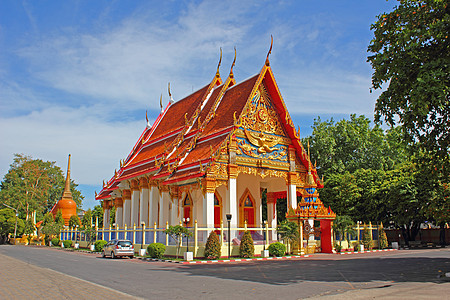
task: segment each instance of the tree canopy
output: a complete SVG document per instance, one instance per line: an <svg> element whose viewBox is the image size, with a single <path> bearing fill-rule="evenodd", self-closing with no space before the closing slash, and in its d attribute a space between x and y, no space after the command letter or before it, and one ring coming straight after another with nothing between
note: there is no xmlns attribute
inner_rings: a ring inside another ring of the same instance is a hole
<svg viewBox="0 0 450 300"><path fill-rule="evenodd" d="M384 89L376 102L375 113L376 122L383 118L390 125L400 124L403 132L408 141L418 145L422 148L433 154L432 159L437 163L443 163L446 170L450 167L449 153L450 149L450 104L449 100L450 66L450 46L448 36L450 29L450 8L447 1L437 0L401 0L392 12L379 14L376 22L371 26L374 36L367 49L371 54L368 59L374 71L372 77L372 89Z"/></svg>
<svg viewBox="0 0 450 300"><path fill-rule="evenodd" d="M37 211L38 219L41 219L46 212L50 211L53 206L61 197L65 186L65 179L62 170L53 162L45 161L20 154L15 154L14 160L0 185L0 202L7 204L18 209L21 218L27 218L35 210ZM71 190L74 201L80 206L84 197L81 194L73 180L71 180Z"/></svg>

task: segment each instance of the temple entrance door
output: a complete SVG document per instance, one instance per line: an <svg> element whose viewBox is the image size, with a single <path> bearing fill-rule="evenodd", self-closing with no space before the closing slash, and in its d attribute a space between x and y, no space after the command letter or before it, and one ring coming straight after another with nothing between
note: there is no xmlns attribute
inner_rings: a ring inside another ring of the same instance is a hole
<svg viewBox="0 0 450 300"><path fill-rule="evenodd" d="M247 222L247 226L250 227L255 227L255 209L254 204L252 200L248 195L244 203L244 207L243 214L244 212L243 219L244 223Z"/></svg>
<svg viewBox="0 0 450 300"><path fill-rule="evenodd" d="M187 224L188 228L192 226L192 203L191 199L189 195L186 195L186 196L183 202L183 218L189 218L189 222Z"/></svg>

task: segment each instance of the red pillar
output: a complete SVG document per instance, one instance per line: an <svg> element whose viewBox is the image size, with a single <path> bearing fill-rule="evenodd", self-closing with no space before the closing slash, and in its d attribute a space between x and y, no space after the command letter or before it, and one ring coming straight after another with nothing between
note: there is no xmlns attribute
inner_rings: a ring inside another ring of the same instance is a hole
<svg viewBox="0 0 450 300"><path fill-rule="evenodd" d="M321 243L322 253L332 253L333 245L332 247L331 228L331 221L333 220L320 220L321 234Z"/></svg>

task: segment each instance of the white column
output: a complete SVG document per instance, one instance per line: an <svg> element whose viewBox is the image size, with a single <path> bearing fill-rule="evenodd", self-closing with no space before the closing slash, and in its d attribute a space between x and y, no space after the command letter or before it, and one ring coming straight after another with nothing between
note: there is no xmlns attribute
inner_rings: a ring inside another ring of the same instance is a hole
<svg viewBox="0 0 450 300"><path fill-rule="evenodd" d="M271 228L276 228L277 224L277 219L275 203L276 199L272 196L270 200L269 197L270 194L268 192L267 201L267 209L268 227ZM276 240L277 238L276 231L272 230L269 234L270 235L272 240Z"/></svg>
<svg viewBox="0 0 450 300"><path fill-rule="evenodd" d="M127 227L130 227L131 221L131 199L124 199L123 208L123 225L127 224Z"/></svg>
<svg viewBox="0 0 450 300"><path fill-rule="evenodd" d="M104 210L103 219L103 224L104 228L109 228L110 224L110 210L109 208L105 208Z"/></svg>
<svg viewBox="0 0 450 300"><path fill-rule="evenodd" d="M159 193L158 189L156 186L152 186L149 192L149 213L148 211L149 219L149 226L154 226L152 225L156 222L158 225L158 211Z"/></svg>
<svg viewBox="0 0 450 300"><path fill-rule="evenodd" d="M294 184L289 184L288 187L288 207L288 211L290 207L295 208L297 208L297 202L296 185Z"/></svg>
<svg viewBox="0 0 450 300"><path fill-rule="evenodd" d="M162 192L162 193L159 199L160 208L159 221L159 227L165 227L166 223L167 221L168 223L169 205L169 197L168 192Z"/></svg>
<svg viewBox="0 0 450 300"><path fill-rule="evenodd" d="M130 226L139 225L139 199L140 193L137 180L132 180L131 187L132 192L131 193L131 221Z"/></svg>
<svg viewBox="0 0 450 300"><path fill-rule="evenodd" d="M205 224L204 225L209 228L213 228L214 226L214 192L206 192L203 198L203 220Z"/></svg>
<svg viewBox="0 0 450 300"><path fill-rule="evenodd" d="M148 218L148 214L149 208L148 210L149 196L149 191L147 183L145 183L145 187L141 185L140 193L140 197L139 216L139 227L141 222L145 222L146 226L149 225Z"/></svg>
<svg viewBox="0 0 450 300"><path fill-rule="evenodd" d="M116 206L116 211L115 218L116 218L115 222L119 227L123 227L123 207L121 206L117 207Z"/></svg>
<svg viewBox="0 0 450 300"><path fill-rule="evenodd" d="M226 214L231 214L232 218L230 224L231 228L236 228L238 225L238 221L237 198L237 179L235 178L229 178L228 183L228 191L227 189L225 208ZM236 236L236 231L231 231L231 239L235 238ZM225 217L224 222L224 223L227 222Z"/></svg>

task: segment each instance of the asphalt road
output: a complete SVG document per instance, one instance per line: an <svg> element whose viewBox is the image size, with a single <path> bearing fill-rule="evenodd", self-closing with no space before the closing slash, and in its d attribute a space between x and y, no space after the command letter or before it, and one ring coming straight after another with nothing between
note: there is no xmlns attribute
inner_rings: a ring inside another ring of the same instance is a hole
<svg viewBox="0 0 450 300"><path fill-rule="evenodd" d="M134 296L149 299L269 299L301 299L317 296L341 297L349 293L350 298L358 299L356 292L363 298L379 296L381 290L389 292L394 299L410 298L408 293L417 289L411 296L421 296L420 291L425 291L424 299L448 299L450 294L450 280L443 275L450 270L450 249L411 250L345 255L320 254L306 258L252 262L190 265L159 262L148 262L137 259L102 259L100 255L61 251L45 247L34 247L1 245L0 254L15 258L32 265L50 269ZM432 295L426 297L428 291L433 291Z"/></svg>

